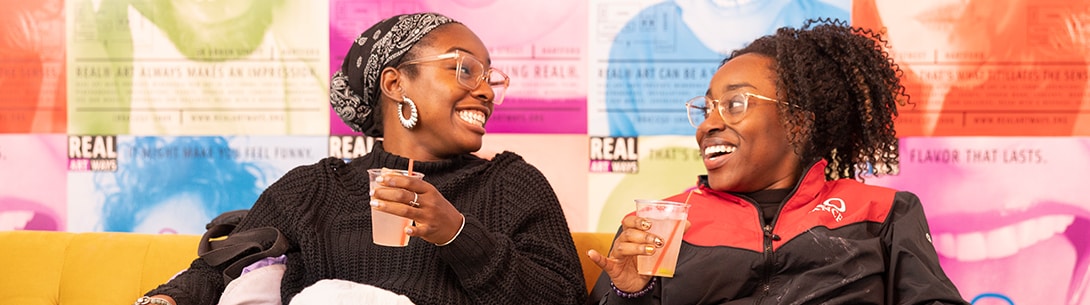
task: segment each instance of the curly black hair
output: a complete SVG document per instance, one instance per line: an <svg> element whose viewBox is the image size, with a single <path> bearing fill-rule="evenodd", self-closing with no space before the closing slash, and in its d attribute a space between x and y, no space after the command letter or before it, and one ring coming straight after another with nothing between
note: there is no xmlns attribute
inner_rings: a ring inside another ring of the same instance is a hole
<svg viewBox="0 0 1090 305"><path fill-rule="evenodd" d="M792 133L791 140L805 165L825 158L830 163L824 173L828 180L843 178L861 179L865 176L897 173L899 161L898 141L894 128L894 120L898 113L897 106L909 103L905 89L900 82L902 71L886 52L889 43L878 33L867 29L852 27L842 20L822 18L809 20L800 28L782 27L773 34L759 38L741 49L734 51L723 63L743 54L756 53L774 59L774 67L770 67L776 74L777 95L780 100L798 107L778 106L788 130L801 129L802 133Z"/></svg>

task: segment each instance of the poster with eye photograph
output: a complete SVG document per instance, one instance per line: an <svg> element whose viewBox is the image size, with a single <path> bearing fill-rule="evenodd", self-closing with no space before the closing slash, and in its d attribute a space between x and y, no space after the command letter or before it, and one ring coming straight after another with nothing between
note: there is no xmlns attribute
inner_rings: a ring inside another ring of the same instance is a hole
<svg viewBox="0 0 1090 305"><path fill-rule="evenodd" d="M66 121L65 71L65 22L63 0L24 1L20 0L0 0L0 53L0 133L64 133Z"/></svg>
<svg viewBox="0 0 1090 305"><path fill-rule="evenodd" d="M1090 304L1088 284L1090 255L1090 196L1086 195L1090 172L1090 138L1080 137L909 137L901 139L899 175L865 179L866 183L890 187L915 193L923 204L931 232L931 237L946 275L951 279L966 300L981 300L977 304Z"/></svg>
<svg viewBox="0 0 1090 305"><path fill-rule="evenodd" d="M182 136L176 137L140 136L68 135L68 230L79 232L90 231L133 232L157 234L204 234L206 223L223 212L250 208L264 190L288 171L298 166L313 164L326 156L326 136Z"/></svg>
<svg viewBox="0 0 1090 305"><path fill-rule="evenodd" d="M1028 1L1022 0L974 1L899 1L855 0L853 10L853 25L886 31L891 53L903 72L903 84L912 104L901 107L897 124L898 136L1049 136L1090 135L1090 25L1090 6L1084 1L1054 0Z"/></svg>
<svg viewBox="0 0 1090 305"><path fill-rule="evenodd" d="M69 134L208 135L229 134L302 135L327 135L328 75L325 63L328 57L326 26L328 16L325 3L299 0L256 1L108 1L68 0L68 51Z"/></svg>
<svg viewBox="0 0 1090 305"><path fill-rule="evenodd" d="M691 98L704 95L708 88L708 83L722 61L734 50L759 37L773 32L781 26L800 26L809 18L835 18L848 21L849 0L824 1L814 0L782 1L714 1L596 0L590 2L589 17L590 46L589 59L592 74L588 96L588 135L604 136L691 135L694 131L685 117L685 102Z"/></svg>
<svg viewBox="0 0 1090 305"><path fill-rule="evenodd" d="M340 69L348 48L367 27L381 20L399 14L429 11L441 13L465 25L478 36L488 49L492 68L509 76L509 85L503 95L502 104L496 105L486 124L489 133L582 134L586 132L586 84L589 78L586 62L587 41L586 36L587 11L585 2L576 0L532 1L506 0L487 1L399 0L330 0L330 74ZM330 133L335 135L350 134L350 130L332 110L330 116ZM452 102L432 100L436 97L409 97L417 102Z"/></svg>
<svg viewBox="0 0 1090 305"><path fill-rule="evenodd" d="M60 134L0 134L0 231L23 230L66 231L66 195L64 191L66 178L65 136Z"/></svg>
<svg viewBox="0 0 1090 305"><path fill-rule="evenodd" d="M694 136L590 137L588 145L588 167L590 172L588 186L588 220L590 224L590 231L616 233L624 216L635 211L635 199L663 199L687 190L696 186L698 175L707 174Z"/></svg>

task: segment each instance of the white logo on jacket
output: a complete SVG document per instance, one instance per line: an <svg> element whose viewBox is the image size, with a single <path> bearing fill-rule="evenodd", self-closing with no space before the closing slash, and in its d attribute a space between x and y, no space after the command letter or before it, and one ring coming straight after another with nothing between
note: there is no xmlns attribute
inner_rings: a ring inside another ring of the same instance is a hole
<svg viewBox="0 0 1090 305"><path fill-rule="evenodd" d="M817 211L826 211L832 214L836 222L840 222L843 218L843 214L846 210L846 208L844 200L840 198L830 198L815 207L810 213Z"/></svg>

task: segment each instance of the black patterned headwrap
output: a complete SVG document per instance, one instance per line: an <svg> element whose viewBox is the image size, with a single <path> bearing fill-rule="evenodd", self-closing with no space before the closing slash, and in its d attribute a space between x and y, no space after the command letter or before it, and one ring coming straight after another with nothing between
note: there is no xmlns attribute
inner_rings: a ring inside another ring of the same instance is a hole
<svg viewBox="0 0 1090 305"><path fill-rule="evenodd" d="M345 123L354 130L369 136L382 137L382 128L375 117L381 90L379 86L380 72L387 67L393 67L405 53L428 33L439 26L457 21L437 13L418 13L398 15L381 21L364 31L351 46L340 69L333 76L330 83L330 101L333 108Z"/></svg>

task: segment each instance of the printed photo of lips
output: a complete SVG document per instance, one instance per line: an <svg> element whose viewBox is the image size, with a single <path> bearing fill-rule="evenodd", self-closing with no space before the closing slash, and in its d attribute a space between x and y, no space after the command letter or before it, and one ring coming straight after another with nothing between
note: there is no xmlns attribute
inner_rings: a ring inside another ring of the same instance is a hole
<svg viewBox="0 0 1090 305"><path fill-rule="evenodd" d="M0 139L0 231L17 230L36 230L63 231L67 229L66 220L66 183L66 136L62 134L1 134Z"/></svg>
<svg viewBox="0 0 1090 305"><path fill-rule="evenodd" d="M0 231L17 230L32 230L55 231L60 228L60 219L56 212L44 205L39 203L20 198L6 197L0 196Z"/></svg>
<svg viewBox="0 0 1090 305"><path fill-rule="evenodd" d="M1086 181L1090 181L1090 138L1021 137L922 137L901 139L901 166L899 176L866 179L867 183L914 192L920 197L930 224L932 240L944 269L966 300L980 299L977 304L1077 304L1090 304L1088 263L1090 254L1090 204Z"/></svg>

